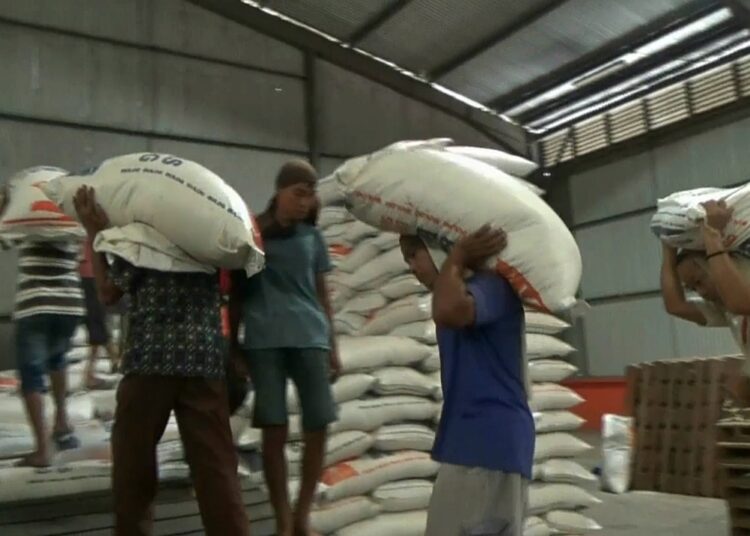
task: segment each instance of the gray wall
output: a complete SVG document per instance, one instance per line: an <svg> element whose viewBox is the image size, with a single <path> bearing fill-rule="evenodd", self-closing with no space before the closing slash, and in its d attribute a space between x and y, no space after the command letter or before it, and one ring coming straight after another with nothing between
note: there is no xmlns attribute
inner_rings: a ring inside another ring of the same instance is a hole
<svg viewBox="0 0 750 536"><path fill-rule="evenodd" d="M346 158L401 139L450 136L462 143L492 146L491 142L463 122L320 60L311 62L314 73L306 72L305 53L179 0L0 0L0 65L4 68L0 104L0 179L27 166L46 164L73 170L91 166L110 156L137 151L171 152L200 162L226 178L248 201L254 211L263 207L271 193L273 175L286 158L310 156L310 132L314 133L320 173L328 174ZM12 312L15 272L13 253L0 253L0 369L11 366L12 354L7 316ZM307 80L315 80L314 91L305 92ZM315 103L306 96L315 95Z"/></svg>
<svg viewBox="0 0 750 536"><path fill-rule="evenodd" d="M582 350L579 359L592 376L621 375L628 364L676 357L733 354L739 352L727 329L707 329L670 317L664 312L659 292L660 245L648 228L658 198L679 190L703 186L727 186L750 180L750 151L746 148L750 132L750 118L731 120L725 117L680 136L644 144L641 148L621 153L610 153L591 163L574 165L574 170L556 180L564 181L565 196L556 196L557 206L567 205L565 212L579 244L584 261L582 296L594 306L578 331L571 334L572 341Z"/></svg>

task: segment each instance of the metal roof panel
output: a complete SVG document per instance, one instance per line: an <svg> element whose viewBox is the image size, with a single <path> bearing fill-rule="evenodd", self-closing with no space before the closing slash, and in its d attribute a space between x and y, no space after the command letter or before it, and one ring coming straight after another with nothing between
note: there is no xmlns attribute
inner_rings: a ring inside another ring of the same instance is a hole
<svg viewBox="0 0 750 536"><path fill-rule="evenodd" d="M339 39L345 41L352 33L389 6L393 0L270 0L264 5L280 13Z"/></svg>
<svg viewBox="0 0 750 536"><path fill-rule="evenodd" d="M569 0L559 8L549 13L536 22L496 45L440 79L440 83L456 91L481 102L488 102L499 96L573 60L675 9L687 4L690 0L629 0L625 2L617 0Z"/></svg>
<svg viewBox="0 0 750 536"><path fill-rule="evenodd" d="M459 3L451 0L413 0L409 5L362 41L361 47L369 52L387 59L417 73L427 73L444 63L471 49L493 35L517 23L534 10L550 3L550 0L526 0L522 2L504 2L496 0L463 0Z"/></svg>

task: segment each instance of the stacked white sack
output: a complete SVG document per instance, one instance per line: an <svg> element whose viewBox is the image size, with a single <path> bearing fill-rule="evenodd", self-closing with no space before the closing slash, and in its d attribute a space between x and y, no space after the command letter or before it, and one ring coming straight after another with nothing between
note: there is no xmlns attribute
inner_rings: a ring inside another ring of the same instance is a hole
<svg viewBox="0 0 750 536"><path fill-rule="evenodd" d="M526 335L529 342L528 355L528 371L532 386L530 405L534 414L535 426L537 433L532 482L529 489L529 514L535 518L528 520L527 530L528 534L586 534L602 530L600 526L593 520L579 512L599 502L593 493L598 487L598 478L574 459L590 450L591 446L573 435L585 421L570 410L584 401L577 393L560 383L577 372L577 368L564 359L575 350L557 336L570 326L553 316L527 310L526 317Z"/></svg>
<svg viewBox="0 0 750 536"><path fill-rule="evenodd" d="M575 350L557 337L569 325L553 316L528 309L526 317L526 340L529 379L533 382L532 397L538 436L534 472L535 481L530 490L531 509L526 528L527 536L555 533L586 533L600 528L597 524L574 511L597 500L586 491L595 487L596 478L571 459L591 447L571 435L583 422L569 410L582 399L559 383L578 370L564 359ZM438 382L440 365L436 344L435 326L431 319L430 296L412 275L405 273L406 267L396 246L396 235L379 234L358 242L341 240L342 231L353 226L352 217L343 206L335 205L323 209L321 221L332 247L332 253L338 254L337 270L331 277L337 310L336 323L338 331L352 336L391 335L408 337L434 348L429 357L415 367L418 372L401 369L388 379L417 391ZM503 153L486 149L448 147L446 151L481 159L503 171L523 176L534 169L528 167L521 173L504 159ZM351 198L332 181L324 187L326 198L355 205L361 202ZM576 284L579 276L577 248L573 247L569 255L575 261L563 268ZM379 532L377 519L355 525L351 531L375 530L374 534L385 534L385 527ZM525 191L540 194L539 190L516 176L510 178ZM340 187L341 176L362 163L350 162L336 173ZM423 385L414 375L419 372L435 381ZM369 214L370 207L360 206L357 215ZM385 200L393 192L377 191ZM570 496L569 502L555 500L566 494ZM383 527L390 526L389 518L383 520ZM395 249L383 250L382 243ZM406 519L400 523L410 526ZM382 223L362 218L373 223Z"/></svg>
<svg viewBox="0 0 750 536"><path fill-rule="evenodd" d="M401 256L396 235L383 233L354 219L344 207L328 206L321 211L319 225L326 239L335 268L328 281L336 314L334 328L338 336L343 375L332 387L340 418L330 428L325 470L318 503L312 517L313 528L323 534L396 534L387 527L398 526L406 534L423 534L426 511L438 465L430 459L429 451L434 441L434 424L438 410L439 381L425 374L420 368L434 353L434 334L414 338L393 333L402 325L419 324L430 317L425 288L405 277L407 268ZM299 435L299 402L291 385L288 395L293 438ZM302 444L297 443L287 448L291 475L298 475Z"/></svg>
<svg viewBox="0 0 750 536"><path fill-rule="evenodd" d="M95 417L95 397L98 393L79 391L69 395L67 401L68 416L81 443L79 448L54 453L51 468L41 469L14 466L18 458L33 451L34 443L21 400L17 393L0 393L0 504L50 498L69 497L97 491L103 492L111 489L111 452L110 439L111 421L103 421ZM171 418L158 449L159 477L162 482L188 481L189 473L184 457L176 421ZM47 395L45 399L46 423L52 423L54 416L54 406L51 396Z"/></svg>
<svg viewBox="0 0 750 536"><path fill-rule="evenodd" d="M68 387L67 409L69 418L81 443L80 448L54 453L51 468L43 469L13 467L18 459L34 450L35 444L18 391L19 385L16 370L0 371L0 504L45 499L65 498L95 492L105 492L111 489L111 474L112 468L110 434L116 403L116 391L121 375L112 373L109 360L101 356L96 365L95 376L107 383L107 388L87 391L85 385L85 370L89 352L85 327L80 327L73 337L72 348L66 356L68 363L67 373ZM176 418L172 414L157 449L160 482L188 484L189 470L185 459ZM236 444L246 431L250 422L244 413L230 419ZM52 397L48 394L45 398L45 417L48 425L54 421L54 406ZM239 473L244 482L261 482L259 475L251 475L243 464ZM113 341L119 340L117 330L112 330Z"/></svg>

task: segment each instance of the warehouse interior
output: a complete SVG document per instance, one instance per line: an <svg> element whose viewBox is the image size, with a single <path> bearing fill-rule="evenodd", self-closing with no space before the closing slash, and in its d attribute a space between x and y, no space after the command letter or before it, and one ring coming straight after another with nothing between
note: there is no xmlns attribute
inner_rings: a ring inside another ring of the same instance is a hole
<svg viewBox="0 0 750 536"><path fill-rule="evenodd" d="M275 173L290 158L308 159L323 179L348 160L403 140L452 139L456 145L495 149L533 161L538 169L524 178L546 191L543 198L571 231L584 264L577 297L589 305L585 312L562 316L571 327L558 335L572 350L565 358L577 371L561 383L581 397L581 405L569 410L587 421L574 434L591 446L574 457L591 474L601 474L603 461L602 416L609 413L633 417L629 492L619 494L589 489L596 502L571 506L597 526L555 529L540 511L543 528L528 526L525 534L706 535L750 533L746 483L737 475L750 473L750 457L727 477L720 466L720 443L726 429L717 427L727 377L737 373L740 350L728 329L706 329L666 314L660 289L661 245L649 226L659 200L675 192L705 187L732 188L747 184L750 152L744 148L750 128L750 0L223 0L0 0L0 64L4 69L0 116L0 181L34 165L57 166L73 172L90 168L113 156L143 152L175 154L208 167L239 193L255 215L263 211L273 194ZM11 499L0 505L0 535L96 535L112 533L112 497L107 491L18 501ZM184 483L163 486L158 497L154 535L204 534L192 491ZM0 253L0 371L16 369L14 319L18 253L12 249ZM274 534L268 505L255 483L242 489L255 534ZM712 405L712 412L680 429L680 419L695 404L678 398L704 389L699 404ZM664 423L647 421L648 404L659 406ZM672 390L657 401L649 392L658 382ZM654 428L673 432L650 444L645 437ZM10 466L0 453L0 488L11 486L2 471ZM257 473L259 460L245 452L241 457ZM680 463L673 480L657 473ZM694 366L682 377L670 363ZM557 244L538 243L540 257ZM403 533L359 531L365 536Z"/></svg>

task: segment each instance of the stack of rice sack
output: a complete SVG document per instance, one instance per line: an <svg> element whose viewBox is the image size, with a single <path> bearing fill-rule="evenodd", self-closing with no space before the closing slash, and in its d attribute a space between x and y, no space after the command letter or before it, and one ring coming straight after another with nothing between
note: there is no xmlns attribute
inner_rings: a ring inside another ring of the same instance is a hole
<svg viewBox="0 0 750 536"><path fill-rule="evenodd" d="M555 337L568 326L550 313L573 307L582 267L577 246L561 221L539 198L539 190L520 179L535 169L533 163L487 149L450 147L446 140L398 143L376 153L346 162L321 189L321 198L328 207L322 211L320 223L333 252L338 256L337 271L330 278L337 312L336 331L361 337L384 335L408 337L434 349L428 358L410 369L375 374L380 382L389 380L412 389L424 379L439 381L439 361L435 346L435 327L431 320L430 297L413 276L405 273L406 268L396 245L397 236L387 231L420 234L430 245L448 246L459 236L489 222L502 228L509 234L509 246L491 266L510 281L528 306L526 337L529 379L533 382L530 395L540 437L534 467L535 481L530 491L530 518L527 524L528 535L589 532L600 527L573 511L592 504L597 500L578 485L591 486L596 480L570 458L587 450L589 446L569 434L583 423L568 410L581 401L575 393L557 383L576 372L576 368L562 359L574 349ZM347 240L347 231L363 224L371 224L382 232L371 231L362 241ZM365 525L354 525L360 532L366 527L391 527L380 516ZM541 256L537 248L549 242L557 246ZM401 519L397 526L410 526Z"/></svg>
<svg viewBox="0 0 750 536"><path fill-rule="evenodd" d="M54 240L82 241L85 233L76 220L73 198L81 186L94 187L98 202L110 218L112 226L98 235L94 247L96 251L117 255L140 267L169 271L214 271L218 268L243 269L251 276L263 267L263 257L249 211L240 196L215 174L196 163L169 155L150 153L140 153L112 158L95 168L79 174L70 174L59 168L37 167L22 171L9 179L0 191L0 238L5 246L20 241ZM111 464L109 438L115 403L116 376L109 376L113 389L88 393L83 391L85 360L88 356L85 331L78 331L67 359L71 362L68 413L82 444L80 448L58 453L49 469L13 468L14 459L33 450L33 440L17 390L18 386L14 371L0 372L0 502L12 502L73 495L110 489ZM187 480L189 476L175 419L171 418L159 447L160 480ZM243 434L247 418L233 418L233 431L237 440ZM52 422L54 406L49 396L45 405L48 423ZM98 373L103 376L110 372L107 360L100 360Z"/></svg>
<svg viewBox="0 0 750 536"><path fill-rule="evenodd" d="M116 387L122 375L112 374L109 360L101 356L96 365L96 376L110 385L108 389L87 391L85 385L85 368L89 353L85 328L80 326L72 340L73 347L66 356L68 363L68 388L67 411L81 444L79 448L56 453L49 469L19 468L13 467L18 458L32 451L36 447L18 391L20 386L14 370L0 371L0 503L65 497L98 491L105 492L111 488L111 461L110 434L116 401ZM189 471L185 460L176 420L172 415L158 448L159 478L161 482L188 483ZM45 402L46 422L51 423L54 417L54 402L48 393ZM237 437L244 429L247 419L233 419L233 431ZM117 340L118 334L115 330L112 337Z"/></svg>
<svg viewBox="0 0 750 536"><path fill-rule="evenodd" d="M527 535L540 536L551 534L585 534L602 530L598 523L582 514L581 510L599 503L593 493L598 487L598 478L574 460L592 447L573 434L582 426L584 420L570 411L583 400L576 392L559 383L577 372L577 368L564 359L575 350L569 345L556 337L570 326L553 315L527 310L526 318L528 373L531 384L530 405L534 416L536 431L536 447L534 456L533 479L529 489L529 512L530 518L527 522Z"/></svg>
<svg viewBox="0 0 750 536"><path fill-rule="evenodd" d="M338 407L338 421L330 427L325 463L326 468L312 517L313 529L323 534L374 535L423 534L427 507L438 465L430 459L429 452L434 441L434 424L439 411L439 379L425 373L440 368L435 353L435 333L412 337L396 333L398 327L421 324L429 318L429 299L424 288L409 275L398 248L398 237L354 220L343 206L327 206L322 211L319 223L327 242L335 269L328 281L336 314L334 329L337 334L343 374L333 386L334 399ZM287 395L287 405L290 412L290 440L286 451L291 481L290 496L296 496L303 452L298 397L290 382ZM238 437L240 449L251 451L259 447L260 431L249 428ZM251 418L253 402L252 394L237 415ZM272 511L258 513L271 519Z"/></svg>
<svg viewBox="0 0 750 536"><path fill-rule="evenodd" d="M64 497L99 491L105 492L111 489L111 451L110 444L111 416L102 419L101 396L108 400L114 398L114 390L86 392L83 387L83 362L69 366L71 382L67 405L69 418L81 443L79 448L56 453L53 457L51 467L44 469L25 467L14 467L17 459L34 450L35 445L15 379L15 371L1 371L0 378L6 379L0 392L0 503L15 502ZM185 462L176 421L171 418L158 449L159 479L166 482L187 481L190 472ZM46 423L53 423L55 410L52 397L48 394L45 401ZM110 379L115 384L118 376L102 372L101 376Z"/></svg>
<svg viewBox="0 0 750 536"><path fill-rule="evenodd" d="M324 474L312 520L313 528L322 534L373 535L423 534L427 507L438 465L430 459L429 452L434 441L434 425L439 409L439 379L425 373L424 364L434 360L434 333L415 338L394 333L399 326L419 323L429 318L429 301L424 289L414 280L405 278L406 267L400 254L397 237L353 221L344 208L325 208L321 215L321 226L337 267L329 279L336 310L335 328L344 373L332 387L338 408L338 421L330 427ZM288 406L292 414L290 425L292 442L286 447L290 474L293 479L299 474L303 446L300 441L299 405L295 390L289 386Z"/></svg>

